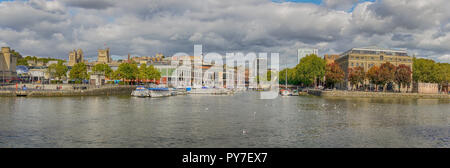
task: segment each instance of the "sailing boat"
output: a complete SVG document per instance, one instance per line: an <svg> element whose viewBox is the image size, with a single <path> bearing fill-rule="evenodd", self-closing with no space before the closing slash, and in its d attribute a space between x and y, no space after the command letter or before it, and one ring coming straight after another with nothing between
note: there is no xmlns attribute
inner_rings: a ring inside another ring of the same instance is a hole
<svg viewBox="0 0 450 168"><path fill-rule="evenodd" d="M284 96L292 96L292 93L288 90L287 85L288 84L287 79L287 71L288 71L287 67L287 63L284 65L286 66L285 75L285 89L283 90L281 90L281 95Z"/></svg>

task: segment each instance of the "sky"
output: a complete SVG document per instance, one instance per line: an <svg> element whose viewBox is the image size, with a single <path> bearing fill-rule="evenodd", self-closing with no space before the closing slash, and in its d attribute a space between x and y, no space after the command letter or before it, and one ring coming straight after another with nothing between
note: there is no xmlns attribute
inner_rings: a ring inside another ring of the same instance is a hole
<svg viewBox="0 0 450 168"><path fill-rule="evenodd" d="M410 54L443 62L450 63L450 10L446 9L450 6L449 0L373 0L369 1L355 0L231 0L224 1L208 0L92 0L46 0L0 1L0 46L8 46L18 51L25 56L29 55L67 59L69 51L80 47L90 60L96 60L98 49L109 47L114 59L126 58L129 52L132 56L153 56L157 53L162 53L167 57L179 52L193 54L194 44L203 44L203 53L214 52L221 54L232 52L258 52L280 53L280 64L288 63L290 67L296 65L297 48L318 48L320 57L324 54L338 54L355 47L377 46L387 48L407 48Z"/></svg>

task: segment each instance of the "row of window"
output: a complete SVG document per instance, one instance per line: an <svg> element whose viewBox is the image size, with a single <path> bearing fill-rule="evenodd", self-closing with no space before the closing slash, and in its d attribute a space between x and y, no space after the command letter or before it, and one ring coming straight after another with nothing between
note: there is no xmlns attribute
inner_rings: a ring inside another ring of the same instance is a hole
<svg viewBox="0 0 450 168"><path fill-rule="evenodd" d="M384 55L388 55L403 56L407 56L407 53L401 52L391 52L379 51L375 51L359 50L352 50L351 53L356 54L363 54L378 55L382 54Z"/></svg>
<svg viewBox="0 0 450 168"><path fill-rule="evenodd" d="M410 59L394 58L386 58L385 60L383 56L381 56L377 58L375 57L367 57L368 58L367 59L372 60L376 60L377 59L382 60L393 61L398 61L409 62L413 61ZM360 56L351 56L350 59L357 60L364 60L366 57Z"/></svg>
<svg viewBox="0 0 450 168"><path fill-rule="evenodd" d="M351 62L350 66L351 64L351 67L358 67L359 66L364 67L364 65L368 65L369 68L373 67L375 64L373 63L368 64L364 63L360 63L356 62L358 63Z"/></svg>

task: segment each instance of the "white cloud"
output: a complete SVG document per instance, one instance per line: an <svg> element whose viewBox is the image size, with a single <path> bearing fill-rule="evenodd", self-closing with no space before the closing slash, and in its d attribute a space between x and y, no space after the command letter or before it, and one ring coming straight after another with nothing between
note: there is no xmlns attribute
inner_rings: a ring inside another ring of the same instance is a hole
<svg viewBox="0 0 450 168"><path fill-rule="evenodd" d="M69 51L74 48L83 48L87 57L96 57L98 49L106 45L111 48L111 53L118 56L125 56L129 53L133 55L153 55L159 52L169 55L179 52L193 53L193 44L204 44L203 51L222 53L240 51L245 52L280 52L281 61L294 62L297 48L304 47L320 48L320 54L342 52L352 47L379 45L383 47L407 48L421 56L442 60L435 55L450 55L450 10L445 9L450 5L450 1L444 0L423 1L415 0L388 0L358 3L352 13L345 12L355 4L355 0L330 1L326 0L320 5L288 2L276 3L270 1L252 0L207 1L201 0L186 1L176 0L138 0L124 1L84 0L80 1L64 0L48 1L40 0L6 2L0 2L0 44L10 46L25 55L66 58Z"/></svg>
<svg viewBox="0 0 450 168"><path fill-rule="evenodd" d="M437 60L441 61L439 62L450 63L450 55L444 55L437 58Z"/></svg>

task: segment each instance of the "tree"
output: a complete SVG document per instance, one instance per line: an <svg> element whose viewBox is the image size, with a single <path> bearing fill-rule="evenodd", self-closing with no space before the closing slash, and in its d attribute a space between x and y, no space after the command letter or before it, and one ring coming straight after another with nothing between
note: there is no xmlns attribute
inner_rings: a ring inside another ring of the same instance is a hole
<svg viewBox="0 0 450 168"><path fill-rule="evenodd" d="M379 71L380 71L378 66L375 66L371 67L368 71L366 75L369 80L372 84L375 84L375 90L378 91L378 85L382 84L381 83L381 81Z"/></svg>
<svg viewBox="0 0 450 168"><path fill-rule="evenodd" d="M56 63L58 64L53 64L49 66L47 70L48 72L52 78L57 78L55 79L60 80L63 78L61 77L66 77L67 71L68 71L68 67L62 64L64 63L61 62Z"/></svg>
<svg viewBox="0 0 450 168"><path fill-rule="evenodd" d="M115 76L119 79L133 80L137 78L139 74L139 70L137 65L133 63L121 63L115 73Z"/></svg>
<svg viewBox="0 0 450 168"><path fill-rule="evenodd" d="M81 62L82 63L78 63L73 66L69 74L69 75L71 79L76 81L76 83L80 83L83 80L88 78L87 69L87 67L85 63Z"/></svg>
<svg viewBox="0 0 450 168"><path fill-rule="evenodd" d="M338 64L334 63L333 63L326 66L326 74L325 72L326 84L327 86L331 86L331 88L334 88L336 83L342 82L344 78L344 73L343 71Z"/></svg>
<svg viewBox="0 0 450 168"><path fill-rule="evenodd" d="M398 66L395 71L395 76L394 81L397 83L399 91L400 91L401 86L407 86L409 89L409 87L411 83L411 69L410 67L403 64L402 64Z"/></svg>
<svg viewBox="0 0 450 168"><path fill-rule="evenodd" d="M155 69L153 65L150 65L148 68L150 72L150 74L149 79L160 80L161 76L161 74L156 68Z"/></svg>
<svg viewBox="0 0 450 168"><path fill-rule="evenodd" d="M386 84L394 81L396 67L392 64L388 62L381 64L379 71L379 77L381 80L380 79L380 84L383 85L383 90L386 91Z"/></svg>
<svg viewBox="0 0 450 168"><path fill-rule="evenodd" d="M155 80L155 81L160 79L161 78L161 74L153 65L147 66L146 64L142 64L139 69L139 73L138 78L141 79L146 80L148 79Z"/></svg>
<svg viewBox="0 0 450 168"><path fill-rule="evenodd" d="M95 65L92 69L93 72L98 73L104 74L107 78L111 78L112 73L112 69L109 66L109 65L102 63L104 64L99 64Z"/></svg>
<svg viewBox="0 0 450 168"><path fill-rule="evenodd" d="M23 59L20 59L20 57L17 61L17 65L29 66L28 65L28 64L27 60Z"/></svg>
<svg viewBox="0 0 450 168"><path fill-rule="evenodd" d="M271 81L272 73L273 72L269 70L268 72L267 70L267 81Z"/></svg>
<svg viewBox="0 0 450 168"><path fill-rule="evenodd" d="M440 86L440 91L442 91L443 87L444 86L448 86L448 85L450 81L450 64L446 63L438 63L437 65L439 70L437 74L437 79Z"/></svg>
<svg viewBox="0 0 450 168"><path fill-rule="evenodd" d="M413 80L417 82L433 83L437 83L438 81L439 68L437 64L432 60L420 58L419 59L413 58Z"/></svg>
<svg viewBox="0 0 450 168"><path fill-rule="evenodd" d="M363 84L366 76L365 72L363 67L357 66L359 67L349 68L348 71L348 80L349 80L353 90L353 86L357 86L355 87L359 88L359 84Z"/></svg>
<svg viewBox="0 0 450 168"><path fill-rule="evenodd" d="M312 55L308 55L300 60L300 62L296 67L296 76L300 82L306 85L316 84L316 82L319 78L319 80L323 78L325 74L325 67L326 65L325 60L321 59L321 58L314 54L310 54Z"/></svg>

